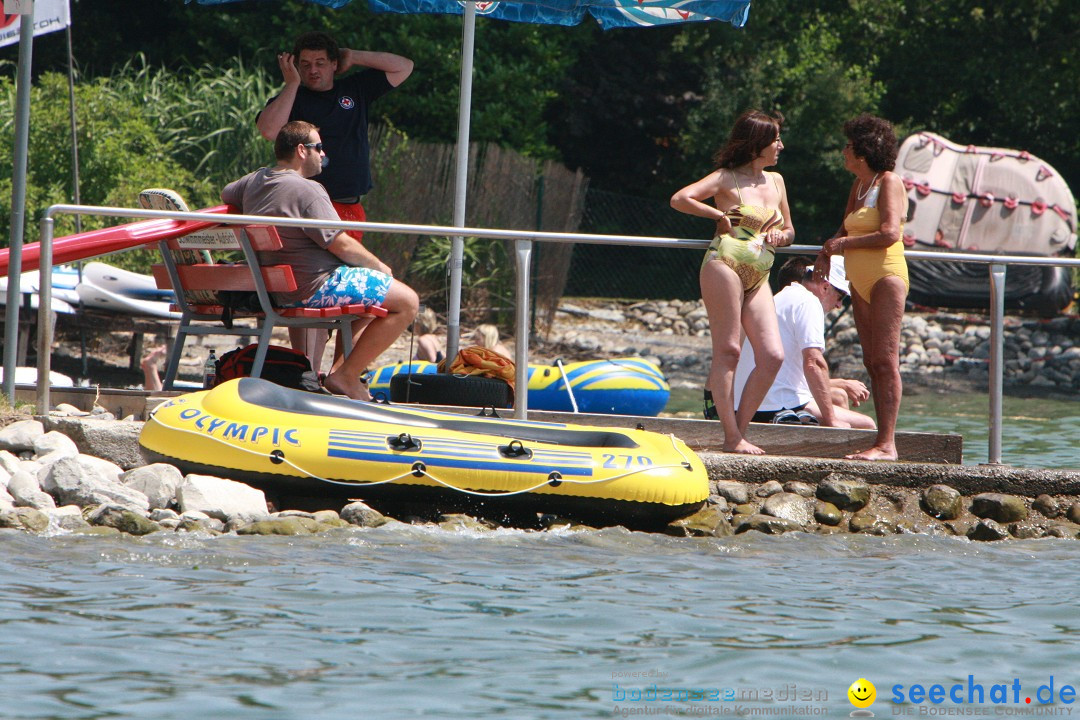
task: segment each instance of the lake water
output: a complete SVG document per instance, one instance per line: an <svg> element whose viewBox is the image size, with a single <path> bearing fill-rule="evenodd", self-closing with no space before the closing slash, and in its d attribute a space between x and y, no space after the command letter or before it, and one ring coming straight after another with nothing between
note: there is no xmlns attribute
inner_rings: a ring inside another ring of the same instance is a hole
<svg viewBox="0 0 1080 720"><path fill-rule="evenodd" d="M161 534L144 538L44 537L4 531L0 575L0 692L5 720L56 718L489 718L590 718L672 714L684 716L841 717L854 710L846 695L849 685L863 677L877 686L876 716L948 707L994 713L1030 710L1023 700L1054 679L1055 693L1079 682L1080 620L1074 610L1076 541L1051 539L991 545L940 537L741 536L723 539L679 539L618 529L582 532L460 532L398 525L371 530L350 529L316 537L276 538ZM893 687L969 684L984 690L985 705L894 705ZM993 685L1020 683L1019 703L990 704Z"/></svg>
<svg viewBox="0 0 1080 720"><path fill-rule="evenodd" d="M1003 400L1002 463L1025 467L1079 469L1080 465L1080 397L1037 398L1005 396ZM904 396L898 421L900 431L958 433L964 436L964 464L986 463L988 455L989 398L986 394L930 393ZM666 412L685 412L700 418L701 404L701 389L674 388ZM856 409L874 417L873 404L871 400Z"/></svg>
<svg viewBox="0 0 1080 720"><path fill-rule="evenodd" d="M1003 398L1002 439L1002 462L1025 467L1054 468L1080 468L1080 398L1030 398L1007 396ZM989 400L987 395L955 394L929 394L903 397L898 425L899 430L961 433L964 437L965 464L986 462L988 455L988 434Z"/></svg>
<svg viewBox="0 0 1080 720"><path fill-rule="evenodd" d="M862 677L877 688L876 717L996 716L1080 713L1067 690L1080 684L1080 616L1075 612L1077 540L1051 539L984 544L946 537L766 536L754 533L726 539L679 539L624 530L480 533L394 525L296 538L162 534L145 537L39 536L0 530L0 719L9 720L137 718L265 720L434 717L443 718L769 717L846 717L855 710L846 693ZM1034 466L1075 457L1076 405L1040 400L1030 405L1007 400L1006 451ZM929 398L904 401L905 428L964 432L971 462L980 427L985 449L985 399ZM937 705L923 698L938 684Z"/></svg>

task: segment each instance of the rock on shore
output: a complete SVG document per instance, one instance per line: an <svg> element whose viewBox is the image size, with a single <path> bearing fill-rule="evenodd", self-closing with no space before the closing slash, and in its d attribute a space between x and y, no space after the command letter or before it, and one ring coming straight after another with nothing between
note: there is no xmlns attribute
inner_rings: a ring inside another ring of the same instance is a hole
<svg viewBox="0 0 1080 720"><path fill-rule="evenodd" d="M59 431L46 431L43 423L33 419L20 419L0 428L0 527L42 532L124 533L138 535L169 531L199 531L215 535L232 530L240 534L308 534L353 525L369 527L386 523L386 519L362 503L353 503L335 511L305 513L293 510L271 512L262 491L232 480L196 474L183 475L169 464L142 465L126 470L111 461L81 452L75 441ZM111 421L90 433L98 442L130 460L130 441L142 423ZM80 422L67 420L60 425L72 431ZM73 433L85 443L87 435L84 427Z"/></svg>
<svg viewBox="0 0 1080 720"><path fill-rule="evenodd" d="M682 536L726 536L752 531L773 534L804 532L819 534L850 533L880 535L919 533L933 535L961 536L976 541L1051 537L1076 538L1080 535L1080 504L1073 499L1041 495L1034 499L1004 493L980 493L967 498L954 488L939 484L919 489L866 483L858 478L834 472L816 483L786 482L745 483L735 480L717 480L715 494L703 511L672 524L667 532ZM1060 507L1069 507L1063 518Z"/></svg>
<svg viewBox="0 0 1080 720"><path fill-rule="evenodd" d="M122 533L140 535L161 532L186 532L288 535L319 533L349 526L376 527L392 521L363 503L354 502L336 511L305 512L287 508L272 512L262 491L232 480L196 474L183 475L175 467L163 463L131 466L132 444L141 423L85 420L81 423L97 423L93 432L73 429L78 420L46 421L68 430L74 438L35 419L7 417L8 425L0 427L0 527L36 532ZM753 531L776 535L789 532L886 534L917 533L964 536L976 541L1047 537L1076 538L1080 532L1080 504L1072 495L1027 497L1001 492L981 492L966 498L957 489L940 483L923 488L870 484L857 475L833 471L820 477L795 480L715 478L709 502L698 513L668 525L667 533L680 536L723 536ZM461 515L446 515L432 519L404 521L433 522L447 530L485 532L497 524ZM88 436L101 447L115 449L112 460L85 453ZM546 516L536 518L535 528L566 527L573 520Z"/></svg>

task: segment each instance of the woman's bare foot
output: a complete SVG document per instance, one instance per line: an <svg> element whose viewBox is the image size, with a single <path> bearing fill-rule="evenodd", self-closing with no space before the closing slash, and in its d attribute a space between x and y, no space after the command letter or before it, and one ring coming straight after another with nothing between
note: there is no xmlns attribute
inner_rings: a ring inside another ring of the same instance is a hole
<svg viewBox="0 0 1080 720"><path fill-rule="evenodd" d="M372 397L365 385L361 383L358 377L350 378L347 373L333 372L324 379L323 384L325 388L333 394L344 395L354 400L371 401Z"/></svg>
<svg viewBox="0 0 1080 720"><path fill-rule="evenodd" d="M741 438L734 446L728 447L725 443L724 451L734 453L757 455L762 455L766 454L764 450L751 443L744 438Z"/></svg>
<svg viewBox="0 0 1080 720"><path fill-rule="evenodd" d="M874 461L875 460L890 460L894 461L899 459L895 448L884 448L879 446L875 446L865 451L845 456L845 459Z"/></svg>

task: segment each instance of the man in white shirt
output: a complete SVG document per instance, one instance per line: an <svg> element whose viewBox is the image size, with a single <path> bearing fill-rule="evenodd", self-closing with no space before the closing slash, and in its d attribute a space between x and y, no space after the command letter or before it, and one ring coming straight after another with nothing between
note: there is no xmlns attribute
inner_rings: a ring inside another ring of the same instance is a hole
<svg viewBox="0 0 1080 720"><path fill-rule="evenodd" d="M870 417L833 404L827 363L823 355L825 314L838 306L849 293L842 256L833 256L828 278L824 281L814 280L812 270L803 275L803 279L784 288L774 298L781 339L784 350L784 361L770 389L752 421L827 425L834 427L874 429L875 425ZM735 375L734 386L737 407L747 377L754 366L753 352L748 342L744 341Z"/></svg>

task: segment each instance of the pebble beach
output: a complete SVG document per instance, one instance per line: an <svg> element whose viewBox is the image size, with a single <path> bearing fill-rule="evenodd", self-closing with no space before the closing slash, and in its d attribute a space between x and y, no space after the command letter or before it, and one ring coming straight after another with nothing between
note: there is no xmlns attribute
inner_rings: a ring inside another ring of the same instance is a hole
<svg viewBox="0 0 1080 720"><path fill-rule="evenodd" d="M641 354L656 357L673 387L701 387L710 361L707 314L701 301L651 301L631 303L600 302L586 303L570 300L560 305L560 315L567 318L556 323L550 340L584 353ZM938 389L979 391L987 389L991 329L988 316L973 314L907 312L904 318L901 342L901 371L907 392ZM1012 390L1039 393L1051 391L1071 395L1080 392L1080 318L1064 316L1048 320L1005 316L1004 384ZM834 311L827 320L826 354L833 376L866 380L861 348L850 311Z"/></svg>

